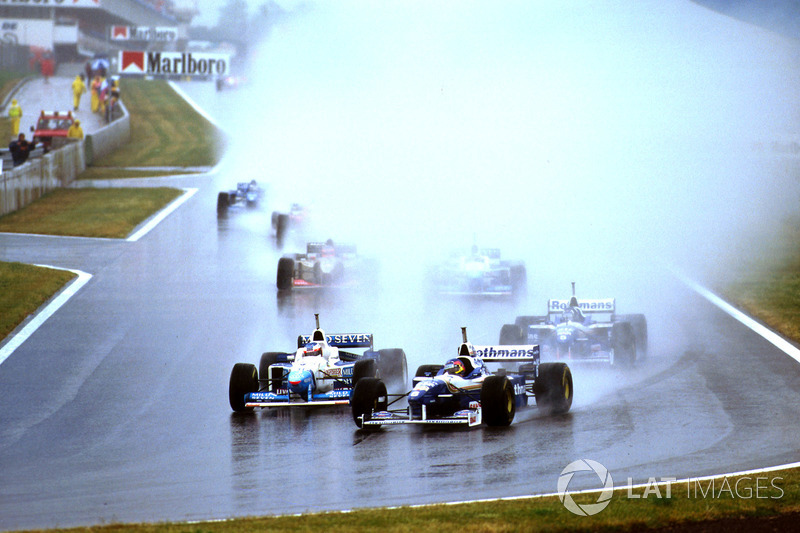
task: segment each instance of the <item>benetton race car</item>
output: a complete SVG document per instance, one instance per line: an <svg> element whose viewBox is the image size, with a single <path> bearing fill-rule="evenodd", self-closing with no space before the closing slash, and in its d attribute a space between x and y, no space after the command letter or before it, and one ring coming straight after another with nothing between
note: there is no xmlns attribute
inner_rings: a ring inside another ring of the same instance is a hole
<svg viewBox="0 0 800 533"><path fill-rule="evenodd" d="M274 236L277 249L282 249L287 235L291 232L297 232L302 230L307 218L307 210L300 205L295 203L291 207L288 213L273 212L271 218L272 233Z"/></svg>
<svg viewBox="0 0 800 533"><path fill-rule="evenodd" d="M348 287L356 285L366 277L375 275L376 265L370 261L358 256L355 245L347 244L335 244L330 239L325 242L317 242L307 243L307 253L287 254L279 258L276 282L277 288L282 291L300 288L306 289L328 287Z"/></svg>
<svg viewBox="0 0 800 533"><path fill-rule="evenodd" d="M258 206L264 195L264 191L254 179L249 182L238 182L236 190L225 191L219 192L218 196L217 207L218 212L225 213L229 207L239 207L244 206L253 208Z"/></svg>
<svg viewBox="0 0 800 533"><path fill-rule="evenodd" d="M550 414L565 413L570 409L573 397L573 387L571 371L566 363L540 363L538 345L504 346L474 346L467 341L466 328L462 328L463 341L458 350L458 357L449 360L443 365L423 365L417 370L413 389L405 395L389 395L384 383L379 378L362 378L355 386L350 400L354 421L359 428L375 429L385 425L410 424L433 425L465 425L471 427L485 423L490 426L509 426L517 410L532 406L530 400L535 399L535 405ZM408 408L391 409L392 404L407 396ZM506 363L510 366L490 371L486 363Z"/></svg>
<svg viewBox="0 0 800 533"><path fill-rule="evenodd" d="M501 260L500 249L483 249L473 246L469 253L458 252L453 254L448 260L434 268L432 278L436 291L442 294L461 296L515 296L525 292L527 281L525 264L520 261Z"/></svg>
<svg viewBox="0 0 800 533"><path fill-rule="evenodd" d="M229 385L229 400L233 411L244 411L260 408L288 406L315 406L348 404L353 385L366 377L379 377L391 384L404 384L407 378L407 366L405 352L401 349L373 350L373 334L341 334L327 335L319 326L319 315L315 314L317 326L312 335L299 335L297 350L291 353L277 352L267 352L262 355L257 369L253 364L237 363L232 369ZM363 354L348 352L343 348L367 348Z"/></svg>
<svg viewBox="0 0 800 533"><path fill-rule="evenodd" d="M501 345L513 345L530 342L540 344L543 360L610 363L614 365L629 366L646 358L648 340L646 318L641 314L616 315L615 298L595 299L576 299L574 282L572 283L573 295L569 300L549 300L547 316L518 316L513 324L502 325L499 341Z"/></svg>

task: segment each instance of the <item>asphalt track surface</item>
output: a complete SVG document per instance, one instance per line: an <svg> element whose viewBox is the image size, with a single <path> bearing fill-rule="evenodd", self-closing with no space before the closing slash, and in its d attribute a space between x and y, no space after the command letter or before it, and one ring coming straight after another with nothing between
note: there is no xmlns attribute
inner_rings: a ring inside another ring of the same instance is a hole
<svg viewBox="0 0 800 533"><path fill-rule="evenodd" d="M548 296L534 287L523 302L441 301L397 283L384 283L384 291L337 293L278 300L274 283L278 253L268 238L269 210L239 212L218 220L215 210L216 193L241 177L226 176L224 168L210 174L163 180L174 187L197 188L198 192L137 242L1 234L0 260L51 265L90 273L92 278L0 365L0 530L121 522L197 520L553 493L561 470L576 459L589 458L606 466L617 481L645 482L652 477L686 478L796 462L800 454L796 428L800 412L800 364L704 299L661 267L647 273L647 283L660 289L657 301L636 291L629 278L613 295L626 312L644 312L650 320L650 359L631 371L575 368L575 402L570 414L543 418L533 410L520 414L510 428L441 431L399 426L371 434L357 431L347 409L279 409L242 415L231 413L227 398L228 376L234 362L256 362L263 351L290 350L298 333L310 333L316 311L328 332L374 332L377 348L402 347L408 353L410 373L420 364L441 361L454 353L464 324L476 343L494 343L502 323L541 307ZM575 476L569 490L598 487L597 478ZM214 93L189 85L203 105L213 107Z"/></svg>

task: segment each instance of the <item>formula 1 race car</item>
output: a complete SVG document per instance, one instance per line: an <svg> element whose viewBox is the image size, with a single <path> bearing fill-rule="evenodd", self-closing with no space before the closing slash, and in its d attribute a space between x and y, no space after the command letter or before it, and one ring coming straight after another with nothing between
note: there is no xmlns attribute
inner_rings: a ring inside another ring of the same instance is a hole
<svg viewBox="0 0 800 533"><path fill-rule="evenodd" d="M218 213L225 213L229 208L245 206L251 208L258 207L264 195L264 191L254 179L249 182L239 182L236 189L228 191L223 191L218 193L217 209Z"/></svg>
<svg viewBox="0 0 800 533"><path fill-rule="evenodd" d="M550 414L566 413L572 407L573 387L571 371L566 363L540 363L538 345L504 346L474 346L467 341L466 328L462 328L463 341L458 350L458 357L449 360L443 365L422 365L417 370L413 389L405 395L389 395L384 383L378 378L363 378L356 383L350 399L353 418L359 428L376 429L384 425L412 424L429 425L465 425L471 427L485 423L490 426L509 426L517 410L531 407L529 399L535 399L535 406ZM407 395L408 408L390 409L391 405ZM510 368L489 369L486 363L508 363Z"/></svg>
<svg viewBox="0 0 800 533"><path fill-rule="evenodd" d="M277 352L266 352L261 357L258 369L253 364L237 363L232 369L229 385L229 399L232 409L237 412L269 407L341 405L348 404L353 385L368 377L380 378L394 386L404 384L407 378L407 365L405 353L402 349L373 350L373 334L341 334L327 335L319 326L319 315L315 314L317 327L311 335L299 335L297 350L291 353ZM347 352L342 348L367 348L363 354Z"/></svg>
<svg viewBox="0 0 800 533"><path fill-rule="evenodd" d="M375 274L376 266L373 262L358 256L355 244L335 244L329 239L328 241L307 243L307 253L287 254L279 258L276 281L277 287L281 292L297 288L347 287L356 285L366 277Z"/></svg>
<svg viewBox="0 0 800 533"><path fill-rule="evenodd" d="M297 203L291 205L290 209L288 213L273 212L271 218L272 234L274 235L276 247L282 249L286 238L289 233L301 231L307 220L307 210Z"/></svg>
<svg viewBox="0 0 800 533"><path fill-rule="evenodd" d="M469 253L457 252L442 264L437 266L433 269L432 278L435 290L441 294L460 296L516 296L525 293L527 281L525 264L520 261L501 260L500 249L483 249L473 246Z"/></svg>
<svg viewBox="0 0 800 533"><path fill-rule="evenodd" d="M619 315L615 313L615 299L576 299L575 294L575 283L572 282L573 296L568 300L549 300L547 316L518 316L513 324L502 325L499 341L501 345L514 345L524 343L540 343L543 360L608 363L621 366L630 366L646 357L648 339L646 318L641 314Z"/></svg>

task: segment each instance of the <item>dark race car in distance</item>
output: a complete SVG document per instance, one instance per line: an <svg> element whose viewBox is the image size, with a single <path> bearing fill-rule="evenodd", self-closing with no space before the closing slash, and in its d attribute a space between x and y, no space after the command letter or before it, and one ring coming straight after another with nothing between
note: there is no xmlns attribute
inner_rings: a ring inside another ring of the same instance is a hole
<svg viewBox="0 0 800 533"><path fill-rule="evenodd" d="M548 299L548 313L543 316L518 316L513 324L502 325L499 341L501 345L514 345L522 343L536 343L540 345L543 359L549 361L566 361L578 363L601 363L622 366L631 366L646 359L648 339L646 318L641 314L616 314L616 303L614 298L594 299L578 299L575 295L575 286L573 282L573 296L568 300Z"/></svg>
<svg viewBox="0 0 800 533"><path fill-rule="evenodd" d="M279 259L277 271L276 284L279 291L288 291L294 289L342 288L352 287L375 280L377 264L372 260L359 256L355 245L334 243L331 239L325 242L307 242L306 253L285 254Z"/></svg>
<svg viewBox="0 0 800 533"><path fill-rule="evenodd" d="M385 425L417 424L422 425L476 426L484 423L490 426L508 426L513 421L516 411L535 406L550 414L559 414L569 411L573 397L573 387L571 371L566 363L540 363L538 345L506 346L474 346L466 340L466 328L462 328L463 341L458 350L458 356L440 364L419 366L413 381L413 389L405 395L388 394L385 384L379 378L364 378L355 385L350 401L355 424L362 429L377 429ZM401 398L407 398L408 406L404 408L391 408ZM501 367L491 370L488 364L501 363Z"/></svg>
<svg viewBox="0 0 800 533"><path fill-rule="evenodd" d="M252 180L249 182L238 182L236 188L228 191L222 191L218 193L217 208L218 214L223 214L227 212L229 208L235 208L242 207L255 208L259 206L264 196L264 192L263 188L259 186L256 180Z"/></svg>

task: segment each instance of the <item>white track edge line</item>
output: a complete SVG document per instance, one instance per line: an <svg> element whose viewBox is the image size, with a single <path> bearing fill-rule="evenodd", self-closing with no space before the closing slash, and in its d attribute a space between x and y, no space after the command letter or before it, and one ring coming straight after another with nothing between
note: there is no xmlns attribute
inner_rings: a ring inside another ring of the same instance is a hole
<svg viewBox="0 0 800 533"><path fill-rule="evenodd" d="M92 277L92 275L82 271L57 267L49 265L34 265L41 267L68 271L77 275L77 279L74 280L53 299L43 310L36 312L32 319L17 333L13 335L9 341L0 348L0 365L23 343L50 317L87 283Z"/></svg>
<svg viewBox="0 0 800 533"><path fill-rule="evenodd" d="M734 307L730 304L698 283L679 272L673 271L673 274L681 281L696 292L723 311L759 335L798 362L800 362L800 350L795 346L777 333L768 328Z"/></svg>
<svg viewBox="0 0 800 533"><path fill-rule="evenodd" d="M153 229L168 216L200 190L196 188L184 188L184 193L156 215L140 229L126 239L126 241L131 242L137 241Z"/></svg>

